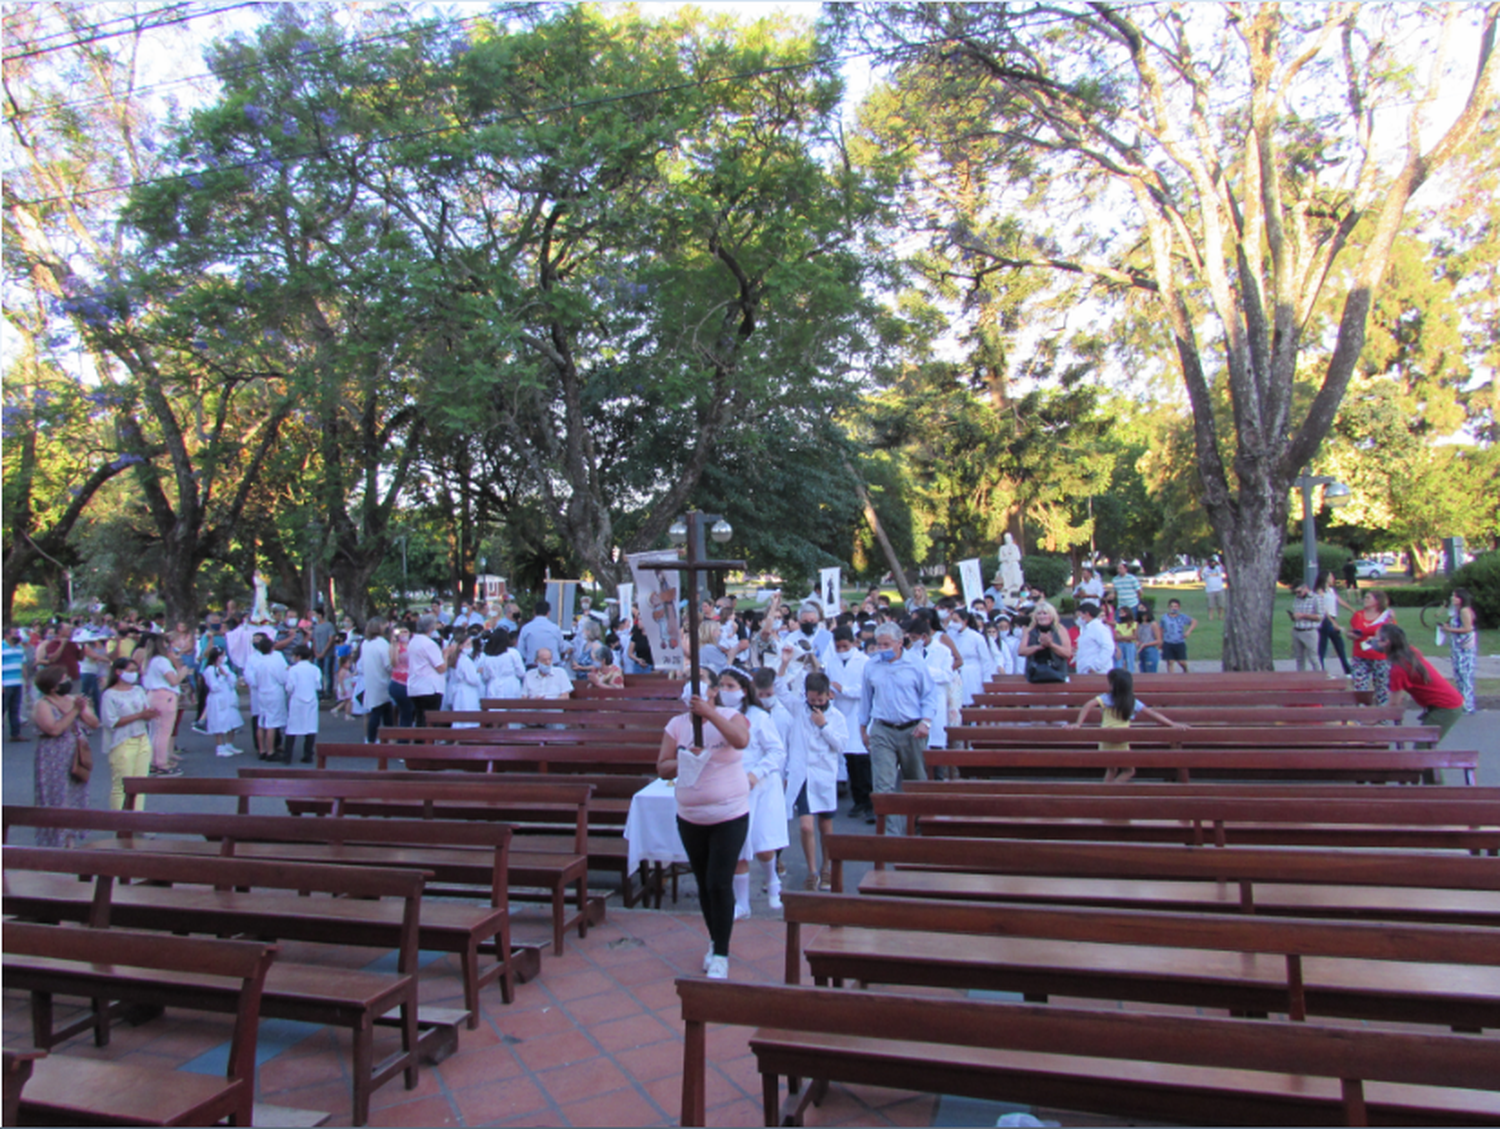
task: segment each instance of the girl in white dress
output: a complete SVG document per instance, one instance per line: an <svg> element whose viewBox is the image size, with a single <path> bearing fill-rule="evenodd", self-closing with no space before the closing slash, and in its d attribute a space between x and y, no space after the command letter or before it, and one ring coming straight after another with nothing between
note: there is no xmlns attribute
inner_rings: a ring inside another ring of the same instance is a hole
<svg viewBox="0 0 1500 1129"><path fill-rule="evenodd" d="M287 700L285 752L282 760L291 764L296 736L303 736L303 750L302 763L310 763L314 760L319 721L318 697L322 686L322 671L313 661L313 650L309 644L299 644L292 650L296 662L285 674L285 685Z"/></svg>
<svg viewBox="0 0 1500 1129"><path fill-rule="evenodd" d="M474 712L481 709L481 688L483 680L475 660L480 651L481 641L476 637L473 641L455 645L456 656L451 669L450 696L450 709L454 711ZM454 723L453 728L466 728L477 727L477 722Z"/></svg>
<svg viewBox="0 0 1500 1129"><path fill-rule="evenodd" d="M201 675L208 690L205 711L205 726L214 739L216 755L225 758L244 752L229 741L232 733L244 724L238 708L237 676L230 670L225 651L215 645L206 652Z"/></svg>
<svg viewBox="0 0 1500 1129"><path fill-rule="evenodd" d="M948 633L958 650L962 663L959 671L961 680L961 706L969 706L973 704L975 696L982 692L985 679L993 675L993 666L982 633L976 630L969 613L959 610L952 610L948 624Z"/></svg>
<svg viewBox="0 0 1500 1129"><path fill-rule="evenodd" d="M513 647L508 629L497 627L489 633L481 655L476 662L482 681L482 698L486 700L509 699L519 699L522 695L522 682L526 669L519 653Z"/></svg>
<svg viewBox="0 0 1500 1129"><path fill-rule="evenodd" d="M252 644L254 650L248 662L245 677L252 689L252 698L258 721L257 736L259 759L268 761L275 757L281 729L287 724L287 664L282 654L274 650L270 637L263 633L257 633Z"/></svg>
<svg viewBox="0 0 1500 1129"><path fill-rule="evenodd" d="M750 789L749 831L733 878L736 920L751 917L749 861L753 856L762 863L766 872L765 888L773 911L782 909L781 884L774 865L776 852L790 845L783 791L786 749L770 710L760 702L751 678L736 668L728 668L721 675L719 699L721 705L736 707L747 700L751 705L745 712L751 728L750 743L742 753Z"/></svg>

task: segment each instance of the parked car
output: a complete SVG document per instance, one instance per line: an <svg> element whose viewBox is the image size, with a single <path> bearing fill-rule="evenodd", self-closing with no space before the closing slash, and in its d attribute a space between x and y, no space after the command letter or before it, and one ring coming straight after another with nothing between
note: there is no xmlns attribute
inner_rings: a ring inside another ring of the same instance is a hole
<svg viewBox="0 0 1500 1129"><path fill-rule="evenodd" d="M1198 570L1195 566L1187 565L1177 565L1162 571L1152 576L1143 578L1143 584L1155 586L1174 585L1193 583L1198 581Z"/></svg>
<svg viewBox="0 0 1500 1129"><path fill-rule="evenodd" d="M1386 567L1378 561L1367 559L1360 559L1353 562L1356 576L1360 579L1383 578L1386 574Z"/></svg>

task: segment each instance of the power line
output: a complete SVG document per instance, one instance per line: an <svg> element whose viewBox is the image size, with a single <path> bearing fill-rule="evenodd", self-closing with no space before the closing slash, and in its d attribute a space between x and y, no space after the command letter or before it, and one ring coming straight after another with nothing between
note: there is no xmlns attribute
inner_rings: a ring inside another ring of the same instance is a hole
<svg viewBox="0 0 1500 1129"><path fill-rule="evenodd" d="M261 6L263 0L244 0L238 3L230 4L220 8L182 14L170 19L165 19L143 26L138 25L114 31L104 32L79 39L73 42L29 49L4 56L3 62L9 63L62 50L80 47L104 40L143 31L149 31L241 9Z"/></svg>
<svg viewBox="0 0 1500 1129"><path fill-rule="evenodd" d="M176 13L187 7L187 3L174 3L161 8L102 19L84 29L70 26L59 30L40 34L28 42L28 47L33 48L48 44L49 41L73 37L83 34L91 35L99 32L108 25L133 21L137 23L152 16L168 12Z"/></svg>

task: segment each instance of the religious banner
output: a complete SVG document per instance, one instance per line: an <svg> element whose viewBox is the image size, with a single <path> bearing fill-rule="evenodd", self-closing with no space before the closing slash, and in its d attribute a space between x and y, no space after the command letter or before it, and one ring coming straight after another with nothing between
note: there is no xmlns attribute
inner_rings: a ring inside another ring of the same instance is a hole
<svg viewBox="0 0 1500 1129"><path fill-rule="evenodd" d="M833 617L838 615L840 611L841 579L841 567L820 568L818 592L818 598L824 609L825 617Z"/></svg>
<svg viewBox="0 0 1500 1129"><path fill-rule="evenodd" d="M661 550L627 555L636 594L636 608L651 646L653 666L659 671L680 669L682 662L682 642L678 608L678 599L680 586L678 569L679 559L675 551Z"/></svg>
<svg viewBox="0 0 1500 1129"><path fill-rule="evenodd" d="M545 594L551 610L547 618L552 622L566 635L571 635L574 621L575 609L575 600L582 582L578 580L556 580L548 579L545 584Z"/></svg>
<svg viewBox="0 0 1500 1129"><path fill-rule="evenodd" d="M635 586L632 582L618 585L617 594L617 611L620 621L618 632L621 637L621 647L622 653L628 646L628 639L633 623L632 616L634 608L634 598Z"/></svg>
<svg viewBox="0 0 1500 1129"><path fill-rule="evenodd" d="M982 577L981 562L977 557L958 562L959 571L965 609L971 608L976 601L983 601L984 585Z"/></svg>

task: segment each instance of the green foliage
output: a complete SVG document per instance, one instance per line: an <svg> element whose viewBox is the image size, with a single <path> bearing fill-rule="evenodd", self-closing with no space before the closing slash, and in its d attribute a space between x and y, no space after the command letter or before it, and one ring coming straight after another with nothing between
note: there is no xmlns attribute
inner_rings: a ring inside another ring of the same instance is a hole
<svg viewBox="0 0 1500 1129"><path fill-rule="evenodd" d="M1071 575L1072 567L1071 560L1062 554L1032 553L1026 555L1021 563L1027 584L1038 586L1049 598L1064 590Z"/></svg>
<svg viewBox="0 0 1500 1129"><path fill-rule="evenodd" d="M1279 579L1282 584L1293 586L1303 580L1305 560L1301 539L1294 542L1289 541L1283 548ZM1318 563L1321 571L1331 571L1336 579L1342 584L1343 567L1352 557L1351 553L1344 547L1319 541L1316 545Z"/></svg>
<svg viewBox="0 0 1500 1129"><path fill-rule="evenodd" d="M1500 551L1493 550L1476 556L1474 560L1456 571L1444 589L1449 596L1455 587L1466 587L1472 594L1476 616L1482 626L1489 628L1500 627Z"/></svg>
<svg viewBox="0 0 1500 1129"><path fill-rule="evenodd" d="M1443 587L1430 585L1401 585L1382 588L1392 607L1425 607L1429 605L1442 603L1447 599L1448 593Z"/></svg>

